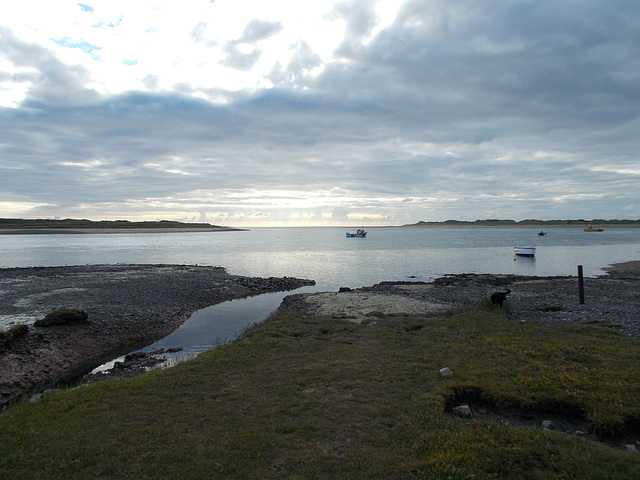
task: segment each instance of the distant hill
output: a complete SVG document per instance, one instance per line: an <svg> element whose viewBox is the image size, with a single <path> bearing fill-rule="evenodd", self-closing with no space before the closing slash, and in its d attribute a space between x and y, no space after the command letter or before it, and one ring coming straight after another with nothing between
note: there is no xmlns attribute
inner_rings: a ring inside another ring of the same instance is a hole
<svg viewBox="0 0 640 480"><path fill-rule="evenodd" d="M544 227L563 226L570 227L574 226L579 227L583 227L588 225L609 226L627 226L640 227L640 220L620 220L616 219L612 220L597 219L589 220L580 219L576 220L545 220L529 219L518 221L507 219L484 219L472 221L448 220L440 222L432 222L420 221L415 224L402 225L408 227L447 226L458 226L462 227L466 226L505 227L511 226L516 227L537 226Z"/></svg>
<svg viewBox="0 0 640 480"><path fill-rule="evenodd" d="M218 227L207 223L185 223L165 220L159 221L153 221L131 222L126 220L104 221L94 221L83 219L63 219L59 220L39 219L22 219L0 218L0 229L135 229L165 229L178 228L182 229L187 228L214 228Z"/></svg>

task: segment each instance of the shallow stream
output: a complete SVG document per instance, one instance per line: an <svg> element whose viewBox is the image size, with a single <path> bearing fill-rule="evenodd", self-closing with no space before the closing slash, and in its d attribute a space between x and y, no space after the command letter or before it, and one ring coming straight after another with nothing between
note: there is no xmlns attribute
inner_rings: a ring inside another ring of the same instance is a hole
<svg viewBox="0 0 640 480"><path fill-rule="evenodd" d="M305 293L314 291L315 287L304 287L293 291L275 292L222 302L194 312L188 320L177 329L162 339L135 351L141 351L146 353L171 349L181 349L175 352L161 353L167 359L161 366L170 366L193 357L200 353L216 346L234 341L245 331L252 326L261 322L277 309L284 298L294 293ZM112 368L116 362L124 362L125 354L95 368L92 373L104 372Z"/></svg>

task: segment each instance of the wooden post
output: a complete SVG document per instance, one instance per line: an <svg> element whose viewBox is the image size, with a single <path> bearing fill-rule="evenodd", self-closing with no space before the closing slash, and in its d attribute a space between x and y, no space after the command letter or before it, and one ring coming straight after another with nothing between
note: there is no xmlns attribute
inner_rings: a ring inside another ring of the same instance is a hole
<svg viewBox="0 0 640 480"><path fill-rule="evenodd" d="M579 294L579 303L581 304L585 304L584 286L583 271L583 267L582 265L578 265L578 272Z"/></svg>

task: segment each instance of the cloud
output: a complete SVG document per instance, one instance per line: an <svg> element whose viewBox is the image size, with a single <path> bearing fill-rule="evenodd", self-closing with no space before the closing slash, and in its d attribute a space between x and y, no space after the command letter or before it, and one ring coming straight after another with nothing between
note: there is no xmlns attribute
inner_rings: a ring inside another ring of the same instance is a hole
<svg viewBox="0 0 640 480"><path fill-rule="evenodd" d="M133 50L111 63L115 35L136 31L126 11L116 9L102 16L97 5L77 10L115 24L80 36L53 36L46 42L0 26L0 94L13 97L0 112L0 203L22 205L14 211L63 216L79 211L86 217L163 215L171 218L224 219L229 222L350 223L355 217L382 224L448 219L633 217L640 202L637 191L640 113L640 41L634 30L640 15L627 2L575 4L551 2L406 1L401 3L348 1L323 5L324 11L312 12L320 29L310 24L297 3L293 19L277 1L270 12L258 4L254 16L232 10L231 4L193 4L199 14L178 19L167 38L143 31ZM168 13L159 6L146 29L163 31ZM331 48L323 48L316 38L324 32ZM99 50L103 64L94 58Z"/></svg>
<svg viewBox="0 0 640 480"><path fill-rule="evenodd" d="M236 42L229 42L224 49L227 57L221 60L221 64L238 70L249 71L254 67L256 63L260 58L261 54L260 50L255 48L245 53Z"/></svg>
<svg viewBox="0 0 640 480"><path fill-rule="evenodd" d="M258 41L266 39L278 33L283 29L282 22L276 22L264 21L256 19L252 19L244 29L241 37L238 41L238 43L257 43Z"/></svg>
<svg viewBox="0 0 640 480"><path fill-rule="evenodd" d="M227 42L224 47L226 58L222 59L221 64L238 70L246 71L250 71L261 57L262 53L255 45L260 41L268 38L282 30L282 26L280 22L274 22L262 21L254 19L249 22L239 39Z"/></svg>
<svg viewBox="0 0 640 480"><path fill-rule="evenodd" d="M322 65L322 61L319 55L312 50L305 42L301 41L296 45L291 48L295 51L290 59L288 64L284 66L277 62L266 77L273 85L279 87L308 88L312 88L315 84L316 75L315 70Z"/></svg>
<svg viewBox="0 0 640 480"><path fill-rule="evenodd" d="M41 103L49 105L72 104L79 104L95 100L98 96L90 89L86 88L89 78L88 71L80 65L68 66L55 57L49 50L38 45L22 41L14 35L12 31L0 26L0 49L4 52L5 60L11 63L15 73L7 75L8 81L20 84L25 92L28 104Z"/></svg>
<svg viewBox="0 0 640 480"><path fill-rule="evenodd" d="M340 2L336 4L329 18L338 19L342 19L345 23L345 37L343 41L336 50L336 54L345 58L354 58L356 54L356 50L361 46L363 42L369 38L373 29L377 25L378 20L375 8L375 2L371 2L366 0L349 1Z"/></svg>

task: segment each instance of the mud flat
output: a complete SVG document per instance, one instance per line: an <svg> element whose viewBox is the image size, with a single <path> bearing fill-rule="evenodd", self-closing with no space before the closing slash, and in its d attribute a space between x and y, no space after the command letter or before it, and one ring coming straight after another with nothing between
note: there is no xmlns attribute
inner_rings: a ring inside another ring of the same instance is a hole
<svg viewBox="0 0 640 480"><path fill-rule="evenodd" d="M164 337L179 326L196 310L228 300L267 292L291 290L314 282L295 278L259 278L228 275L223 268L173 265L103 265L95 266L0 269L0 332L18 324L29 325L30 332L5 347L0 347L0 408L70 372L85 373L88 365L96 365ZM447 275L432 282L385 282L369 287L331 292L288 295L279 309L342 317L354 322L375 321L376 317L397 314L438 316L450 308L475 305L494 291L512 290L508 298L514 321L539 322L554 326L587 323L613 329L626 336L640 338L640 296L640 261L612 265L603 276L585 279L585 303L580 305L577 277L535 277L508 275L472 274ZM81 308L89 314L89 323L45 328L33 327L33 322L59 307Z"/></svg>
<svg viewBox="0 0 640 480"><path fill-rule="evenodd" d="M313 281L288 277L280 278L243 277L229 274L221 267L170 265L92 265L83 266L0 269L0 331L6 331L16 324L28 325L29 332L0 347L0 409L25 395L64 376L84 370L109 359L164 337L181 325L196 310L228 300L269 292L290 290L315 283ZM48 327L36 327L32 324L56 308L78 308L87 312L89 319L88 323Z"/></svg>

